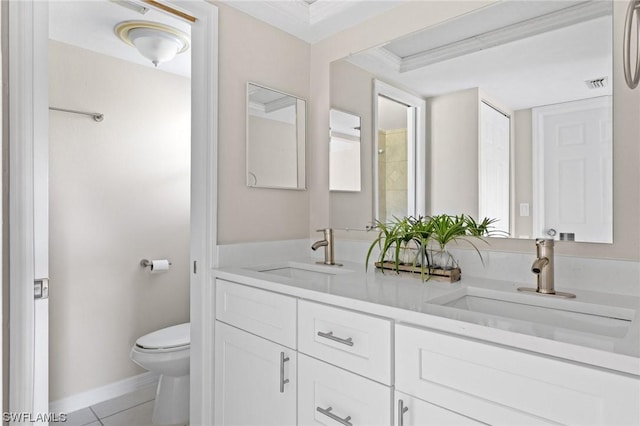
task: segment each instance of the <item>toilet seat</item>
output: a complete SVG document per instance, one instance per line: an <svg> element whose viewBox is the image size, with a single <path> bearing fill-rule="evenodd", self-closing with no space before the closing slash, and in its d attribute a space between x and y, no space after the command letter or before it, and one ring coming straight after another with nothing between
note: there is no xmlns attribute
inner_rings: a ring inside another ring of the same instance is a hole
<svg viewBox="0 0 640 426"><path fill-rule="evenodd" d="M144 335L137 340L135 346L140 349L145 350L155 350L159 351L166 350L177 350L190 348L190 322L178 325L169 327Z"/></svg>
<svg viewBox="0 0 640 426"><path fill-rule="evenodd" d="M187 424L189 420L190 356L190 323L186 323L159 330L140 337L130 350L130 357L133 362L145 369L160 376L157 387L152 418L153 424L168 425Z"/></svg>

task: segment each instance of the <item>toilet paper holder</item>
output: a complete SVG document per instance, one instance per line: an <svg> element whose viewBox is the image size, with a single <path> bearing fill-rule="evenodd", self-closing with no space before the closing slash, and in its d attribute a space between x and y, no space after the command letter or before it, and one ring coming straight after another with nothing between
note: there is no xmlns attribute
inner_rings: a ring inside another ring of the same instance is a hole
<svg viewBox="0 0 640 426"><path fill-rule="evenodd" d="M144 267L150 267L153 265L152 261L151 261L147 259L143 259L140 261L140 265ZM168 264L171 266L172 264L169 260Z"/></svg>

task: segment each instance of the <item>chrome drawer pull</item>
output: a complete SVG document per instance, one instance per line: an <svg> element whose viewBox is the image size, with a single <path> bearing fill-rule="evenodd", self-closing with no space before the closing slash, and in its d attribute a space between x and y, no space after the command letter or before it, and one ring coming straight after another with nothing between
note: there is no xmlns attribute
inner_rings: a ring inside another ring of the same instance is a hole
<svg viewBox="0 0 640 426"><path fill-rule="evenodd" d="M284 385L288 383L289 383L289 379L285 379L284 376L284 363L290 360L290 358L289 357L285 357L285 353L281 351L280 360L280 393L284 393Z"/></svg>
<svg viewBox="0 0 640 426"><path fill-rule="evenodd" d="M345 345L352 346L354 345L353 341L351 337L344 339L334 336L332 331L327 333L326 333L319 331L317 335L324 338L332 340Z"/></svg>
<svg viewBox="0 0 640 426"><path fill-rule="evenodd" d="M403 426L403 419L404 413L406 413L409 409L408 407L404 407L404 405L403 400L399 399L398 402L398 423L397 421L398 426Z"/></svg>
<svg viewBox="0 0 640 426"><path fill-rule="evenodd" d="M343 419L337 416L331 412L332 408L333 407L329 407L325 409L324 409L318 406L316 410L321 413L335 421L336 421L346 426L353 426L353 424L348 420L351 420L351 416L347 416L347 417Z"/></svg>

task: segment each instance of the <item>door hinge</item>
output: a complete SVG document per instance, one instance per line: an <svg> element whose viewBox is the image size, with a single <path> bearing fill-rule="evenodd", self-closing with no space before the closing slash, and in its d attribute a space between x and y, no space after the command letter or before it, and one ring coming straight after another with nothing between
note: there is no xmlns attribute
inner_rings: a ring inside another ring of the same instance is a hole
<svg viewBox="0 0 640 426"><path fill-rule="evenodd" d="M34 299L48 299L49 285L48 278L43 278L41 279L36 279L34 282Z"/></svg>

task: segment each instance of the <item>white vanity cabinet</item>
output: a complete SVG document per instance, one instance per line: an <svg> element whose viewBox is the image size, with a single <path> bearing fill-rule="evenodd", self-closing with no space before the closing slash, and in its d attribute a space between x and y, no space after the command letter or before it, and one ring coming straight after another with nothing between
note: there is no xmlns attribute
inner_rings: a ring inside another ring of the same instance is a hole
<svg viewBox="0 0 640 426"><path fill-rule="evenodd" d="M364 312L366 305L357 311L312 300L315 293L293 292L291 296L217 278L216 285L215 367L215 425L304 425L353 426L386 425L405 426L456 425L536 425L545 424L640 425L640 382L639 377L498 344L428 328L428 318L419 326ZM386 310L377 308L376 313L384 315Z"/></svg>
<svg viewBox="0 0 640 426"><path fill-rule="evenodd" d="M277 344L218 321L216 325L215 393L216 397L215 416L217 425L296 425L297 354L294 350Z"/></svg>
<svg viewBox="0 0 640 426"><path fill-rule="evenodd" d="M392 417L392 336L393 322L388 319L300 299L298 306L298 425L331 425L358 426L391 425Z"/></svg>
<svg viewBox="0 0 640 426"><path fill-rule="evenodd" d="M297 382L296 321L296 298L224 281L217 279L216 288L215 364L215 425L297 425Z"/></svg>
<svg viewBox="0 0 640 426"><path fill-rule="evenodd" d="M312 302L219 279L216 283L215 370L215 425L332 425L357 426L392 425L392 340L393 320Z"/></svg>
<svg viewBox="0 0 640 426"><path fill-rule="evenodd" d="M640 424L638 405L640 398L640 381L636 378L497 345L406 325L396 325L395 341L396 353L396 390L473 420L494 425L555 424L627 425ZM404 425L413 424L406 421L412 409L410 401L403 401L406 410Z"/></svg>

